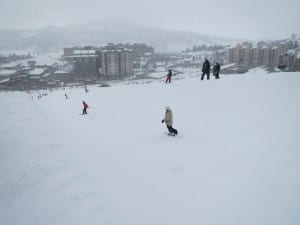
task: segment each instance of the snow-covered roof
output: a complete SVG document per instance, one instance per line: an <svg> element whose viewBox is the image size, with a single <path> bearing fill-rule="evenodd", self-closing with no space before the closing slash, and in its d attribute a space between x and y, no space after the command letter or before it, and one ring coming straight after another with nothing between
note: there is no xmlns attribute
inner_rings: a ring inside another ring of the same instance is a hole
<svg viewBox="0 0 300 225"><path fill-rule="evenodd" d="M179 61L184 62L190 62L194 60L191 58L183 58L185 59Z"/></svg>
<svg viewBox="0 0 300 225"><path fill-rule="evenodd" d="M296 53L295 49L290 49L286 52L289 54L296 54Z"/></svg>
<svg viewBox="0 0 300 225"><path fill-rule="evenodd" d="M39 79L40 77L34 75L32 76L28 77L31 79Z"/></svg>
<svg viewBox="0 0 300 225"><path fill-rule="evenodd" d="M70 73L65 71L59 70L61 71L57 71L53 74L68 74Z"/></svg>
<svg viewBox="0 0 300 225"><path fill-rule="evenodd" d="M5 83L9 81L9 78L3 80L1 80L0 83Z"/></svg>
<svg viewBox="0 0 300 225"><path fill-rule="evenodd" d="M29 71L29 75L40 76L44 71L44 69L38 68L36 69L32 69L34 70Z"/></svg>
<svg viewBox="0 0 300 225"><path fill-rule="evenodd" d="M43 77L47 77L51 74L49 73L47 73L43 75Z"/></svg>
<svg viewBox="0 0 300 225"><path fill-rule="evenodd" d="M70 57L77 58L92 58L99 57L95 54L82 54L78 55L74 55Z"/></svg>
<svg viewBox="0 0 300 225"><path fill-rule="evenodd" d="M125 48L120 48L116 49L106 49L100 52L105 52L103 53L108 52L125 52L123 51L130 52L134 52L132 50Z"/></svg>
<svg viewBox="0 0 300 225"><path fill-rule="evenodd" d="M212 55L213 53L213 51L209 51L201 50L203 51L199 51L193 52L184 53L181 55L188 56L195 56L208 55Z"/></svg>
<svg viewBox="0 0 300 225"><path fill-rule="evenodd" d="M76 54L83 55L83 54L87 55L91 54L95 54L97 52L94 50L74 50L74 54Z"/></svg>
<svg viewBox="0 0 300 225"><path fill-rule="evenodd" d="M4 70L0 70L0 76L9 75L11 75L15 73L16 71L17 70L12 70L2 69Z"/></svg>

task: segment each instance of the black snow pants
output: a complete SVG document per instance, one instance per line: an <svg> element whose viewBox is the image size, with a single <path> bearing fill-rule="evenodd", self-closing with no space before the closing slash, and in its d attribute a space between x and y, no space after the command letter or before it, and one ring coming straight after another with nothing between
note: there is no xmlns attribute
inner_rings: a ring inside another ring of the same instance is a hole
<svg viewBox="0 0 300 225"><path fill-rule="evenodd" d="M202 73L201 80L205 79L204 78L205 74L207 74L207 80L211 79L210 78L210 71L205 71Z"/></svg>
<svg viewBox="0 0 300 225"><path fill-rule="evenodd" d="M171 126L167 126L169 133L177 135L178 133L178 131Z"/></svg>

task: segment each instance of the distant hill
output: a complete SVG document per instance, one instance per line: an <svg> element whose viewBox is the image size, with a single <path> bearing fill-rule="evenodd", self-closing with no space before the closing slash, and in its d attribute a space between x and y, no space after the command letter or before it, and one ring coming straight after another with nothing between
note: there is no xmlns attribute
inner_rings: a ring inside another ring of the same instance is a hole
<svg viewBox="0 0 300 225"><path fill-rule="evenodd" d="M119 42L128 43L141 42L146 43L155 47L157 51L180 51L193 46L205 44L209 45L220 44L227 44L233 42L233 40L226 39L190 32L159 29L140 25L123 22L95 22L93 23L75 25L69 25L62 27L56 27L54 26L31 30L18 30L0 29L0 50L12 50L10 49L21 50L34 49L38 51L54 51L61 50L64 46L85 45L95 45L97 46L104 45L110 42Z"/></svg>

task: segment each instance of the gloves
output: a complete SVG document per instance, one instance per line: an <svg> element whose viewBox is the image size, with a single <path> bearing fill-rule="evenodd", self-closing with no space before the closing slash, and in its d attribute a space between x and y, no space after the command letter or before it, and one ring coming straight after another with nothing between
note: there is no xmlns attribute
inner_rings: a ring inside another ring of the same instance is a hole
<svg viewBox="0 0 300 225"><path fill-rule="evenodd" d="M164 123L164 120L162 120L161 123Z"/></svg>

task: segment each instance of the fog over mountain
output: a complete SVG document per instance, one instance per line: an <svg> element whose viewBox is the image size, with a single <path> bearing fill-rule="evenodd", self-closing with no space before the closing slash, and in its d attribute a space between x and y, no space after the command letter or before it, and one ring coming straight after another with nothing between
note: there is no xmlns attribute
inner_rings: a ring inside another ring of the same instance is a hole
<svg viewBox="0 0 300 225"><path fill-rule="evenodd" d="M14 49L21 50L34 49L40 51L55 51L60 50L64 47L78 45L90 45L101 46L113 41L115 43L120 42L127 43L142 42L151 45L156 48L157 51L180 51L192 46L205 44L209 45L220 44L227 44L233 42L233 40L215 37L191 32L170 30L166 30L159 28L147 27L147 26L124 22L95 22L91 23L69 25L61 27L52 26L39 29L23 30L0 29L0 50Z"/></svg>

